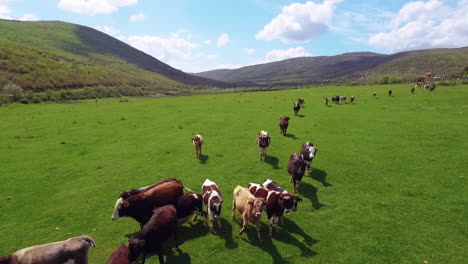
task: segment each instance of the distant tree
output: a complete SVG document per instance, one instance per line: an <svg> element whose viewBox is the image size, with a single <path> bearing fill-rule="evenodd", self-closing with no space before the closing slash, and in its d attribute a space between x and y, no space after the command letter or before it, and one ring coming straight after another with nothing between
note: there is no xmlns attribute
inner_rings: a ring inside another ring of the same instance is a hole
<svg viewBox="0 0 468 264"><path fill-rule="evenodd" d="M381 84L388 84L390 79L390 77L388 76L383 76L381 79Z"/></svg>
<svg viewBox="0 0 468 264"><path fill-rule="evenodd" d="M2 88L2 93L11 95L14 102L15 101L20 101L22 97L22 95L24 91L21 86L18 85L13 83L9 83Z"/></svg>

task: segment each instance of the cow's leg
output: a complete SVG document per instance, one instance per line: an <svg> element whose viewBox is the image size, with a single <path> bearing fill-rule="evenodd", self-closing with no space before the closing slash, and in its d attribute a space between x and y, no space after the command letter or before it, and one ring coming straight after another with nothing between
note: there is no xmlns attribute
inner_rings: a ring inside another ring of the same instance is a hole
<svg viewBox="0 0 468 264"><path fill-rule="evenodd" d="M235 220L235 213L236 207L235 202L235 198L233 199L232 210L232 220Z"/></svg>
<svg viewBox="0 0 468 264"><path fill-rule="evenodd" d="M161 247L157 249L158 259L159 257L159 262L162 264L164 264L164 260L163 251Z"/></svg>
<svg viewBox="0 0 468 264"><path fill-rule="evenodd" d="M242 227L239 233L240 234L242 234L248 226L248 218L246 216L242 215Z"/></svg>
<svg viewBox="0 0 468 264"><path fill-rule="evenodd" d="M273 234L272 229L273 231L274 217L274 216L272 216L269 220L269 235L271 238Z"/></svg>
<svg viewBox="0 0 468 264"><path fill-rule="evenodd" d="M260 224L260 220L258 219L257 218L256 225L256 229L258 237L260 243L262 243L262 239L260 233L260 226L261 228Z"/></svg>
<svg viewBox="0 0 468 264"><path fill-rule="evenodd" d="M219 229L223 228L222 227L221 220L219 219L221 219L219 215L217 218L217 220Z"/></svg>
<svg viewBox="0 0 468 264"><path fill-rule="evenodd" d="M174 238L177 251L180 251L178 244L177 235L177 227L174 231Z"/></svg>

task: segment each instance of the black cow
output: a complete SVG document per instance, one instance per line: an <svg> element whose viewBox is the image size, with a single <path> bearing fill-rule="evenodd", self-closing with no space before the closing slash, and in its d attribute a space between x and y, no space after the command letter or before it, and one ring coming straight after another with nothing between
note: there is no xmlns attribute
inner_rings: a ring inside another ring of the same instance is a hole
<svg viewBox="0 0 468 264"><path fill-rule="evenodd" d="M388 95L391 96L392 96L392 90L388 90Z"/></svg>
<svg viewBox="0 0 468 264"><path fill-rule="evenodd" d="M307 164L302 155L299 155L295 153L291 155L288 163L288 172L290 175L291 182L293 183L294 189L294 193L295 191L296 193L299 188L302 178L306 169Z"/></svg>

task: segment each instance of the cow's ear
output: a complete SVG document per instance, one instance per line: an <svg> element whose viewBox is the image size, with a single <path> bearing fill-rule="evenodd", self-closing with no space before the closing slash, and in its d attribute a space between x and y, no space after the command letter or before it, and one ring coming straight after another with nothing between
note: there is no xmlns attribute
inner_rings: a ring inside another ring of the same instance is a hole
<svg viewBox="0 0 468 264"><path fill-rule="evenodd" d="M129 202L126 200L124 200L120 203L122 203L123 207L128 207L129 206Z"/></svg>

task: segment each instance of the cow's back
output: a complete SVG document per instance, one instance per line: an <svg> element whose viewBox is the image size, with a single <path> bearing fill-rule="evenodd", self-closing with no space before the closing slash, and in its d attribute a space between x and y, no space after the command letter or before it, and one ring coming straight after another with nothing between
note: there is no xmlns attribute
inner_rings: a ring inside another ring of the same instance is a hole
<svg viewBox="0 0 468 264"><path fill-rule="evenodd" d="M169 204L176 204L179 198L183 195L183 191L184 187L180 180L164 182L146 192L141 194L141 199L147 199L152 202L153 205L157 207Z"/></svg>
<svg viewBox="0 0 468 264"><path fill-rule="evenodd" d="M163 242L167 240L175 231L177 228L177 215L175 207L172 205L166 205L161 207L160 207L154 211L153 215L149 221L145 224L141 232L142 235L147 238L146 241L148 244L147 246L152 249L159 248Z"/></svg>

